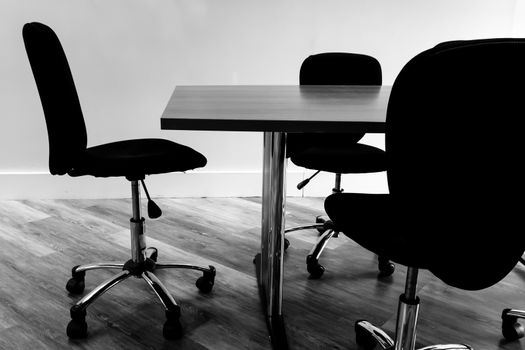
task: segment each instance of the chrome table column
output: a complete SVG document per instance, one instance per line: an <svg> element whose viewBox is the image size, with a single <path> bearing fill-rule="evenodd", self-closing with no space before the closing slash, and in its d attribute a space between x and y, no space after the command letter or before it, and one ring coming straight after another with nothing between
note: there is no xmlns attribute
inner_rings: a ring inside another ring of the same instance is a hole
<svg viewBox="0 0 525 350"><path fill-rule="evenodd" d="M284 245L285 188L286 148L286 132L264 132L263 176L262 215L261 246L261 252L255 257L259 291L266 318L270 339L274 349L288 349L282 311L283 269L283 258L282 249Z"/></svg>

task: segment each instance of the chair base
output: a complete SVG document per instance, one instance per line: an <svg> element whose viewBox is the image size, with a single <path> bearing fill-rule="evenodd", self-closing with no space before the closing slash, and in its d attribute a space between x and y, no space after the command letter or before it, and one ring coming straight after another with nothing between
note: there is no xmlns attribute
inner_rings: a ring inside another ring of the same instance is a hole
<svg viewBox="0 0 525 350"><path fill-rule="evenodd" d="M309 229L316 229L320 235L318 239L310 251L306 258L307 271L312 279L318 279L324 274L325 270L324 266L319 263L321 255L328 243L333 238L338 237L339 232L335 227L332 221L322 216L317 216L315 224L290 228L285 230L285 234L295 231ZM386 277L392 275L395 270L395 266L388 258L382 257L378 257L378 268L380 277ZM289 241L285 237L285 251L289 245Z"/></svg>
<svg viewBox="0 0 525 350"><path fill-rule="evenodd" d="M399 300L396 327L396 337L395 341L385 332L378 327L365 320L355 322L356 343L365 350L372 350L378 345L385 350L415 350L416 338L416 329L419 310L419 299L416 295L416 289L418 268L408 267L405 288L405 293L400 296ZM473 350L473 348L465 344L443 344L441 345L434 345L421 348L418 350Z"/></svg>
<svg viewBox="0 0 525 350"><path fill-rule="evenodd" d="M198 278L195 284L201 292L208 293L212 290L216 272L212 265L207 268L192 265L169 263L160 264L156 262L158 253L156 248L147 248L145 262L137 263L130 259L125 263L100 263L75 266L72 270L72 278L67 282L66 289L73 294L80 294L84 291L85 283L85 271L97 269L121 269L122 271L104 282L98 286L71 307L71 320L67 327L67 335L71 338L83 338L87 336L87 324L85 320L87 307L111 288L132 276L143 279L158 297L165 310L166 318L163 329L163 336L168 339L176 339L182 337L182 328L180 324L180 308L167 289L153 272L158 269L181 268L198 270L203 272L202 276Z"/></svg>
<svg viewBox="0 0 525 350"><path fill-rule="evenodd" d="M168 339L174 339L182 337L182 328L179 320L180 316L180 308L167 289L153 272L158 269L178 268L191 269L202 271L203 275L196 282L197 288L204 293L210 292L213 288L216 272L214 267L210 265L208 268L191 265L168 263L161 264L157 263L158 252L156 248L147 248L144 226L145 220L140 214L140 193L139 180L131 179L132 205L133 216L130 220L131 246L131 259L124 263L98 263L76 266L72 270L72 278L67 282L66 289L73 294L82 294L85 287L85 271L97 269L121 269L121 272L102 283L78 301L70 310L71 320L67 327L67 335L71 338L83 338L87 336L86 310L89 305L111 288L132 276L143 279L158 297L165 310L166 318L163 329L163 336Z"/></svg>
<svg viewBox="0 0 525 350"><path fill-rule="evenodd" d="M398 346L383 330L367 321L362 320L356 322L355 326L356 336L356 342L364 349L369 350L374 349L378 344L382 350L414 350L416 347L406 347ZM426 346L417 350L473 350L473 348L468 345L462 344L441 344L437 345Z"/></svg>

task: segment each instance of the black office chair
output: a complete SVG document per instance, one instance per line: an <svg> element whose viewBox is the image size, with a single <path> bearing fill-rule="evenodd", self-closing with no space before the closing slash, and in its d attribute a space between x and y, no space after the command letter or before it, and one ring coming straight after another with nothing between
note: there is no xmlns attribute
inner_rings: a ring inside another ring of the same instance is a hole
<svg viewBox="0 0 525 350"><path fill-rule="evenodd" d="M297 185L297 189L302 189L315 176L321 171L335 173L335 185L332 191L336 193L344 191L341 187L341 174L371 173L386 171L386 159L384 150L365 144L358 143L365 133L347 133L343 134L325 133L290 133L287 137L287 155L294 164L308 169L317 170L312 176ZM332 52L313 55L306 58L300 67L300 85L382 85L382 73L380 63L374 58L367 55L351 53ZM337 237L339 231L332 222L321 216L317 216L316 224L285 229L285 233L306 229L318 229L320 237L309 253L306 260L308 272L312 278L320 278L326 269L318 261L329 240L333 237ZM378 266L382 276L387 276L393 274L395 268L388 258L380 256ZM285 239L285 248L289 246L289 241Z"/></svg>
<svg viewBox="0 0 525 350"><path fill-rule="evenodd" d="M384 349L414 349L419 299L416 295L418 269L427 269L447 284L465 290L478 290L492 286L505 277L516 265L525 249L521 202L524 194L524 182L520 161L523 151L521 120L525 112L522 101L525 94L525 39L492 39L445 43L421 53L408 62L395 80L388 105L386 132L387 173L389 194L383 195L340 193L329 196L325 202L326 212L340 230L367 249L408 267L405 292L400 298L395 341L379 328L366 321L356 321L356 341L367 350L378 344ZM470 349L467 345L453 344L429 349Z"/></svg>
<svg viewBox="0 0 525 350"><path fill-rule="evenodd" d="M148 198L148 214L152 219L161 216L161 210L150 198L144 183L144 179L146 175L189 170L205 166L207 161L205 157L191 148L163 139L140 139L120 141L87 148L87 134L82 112L72 76L65 54L58 38L51 28L41 23L28 23L23 26L23 39L40 97L46 121L49 144L49 167L51 174L56 175L107 177L124 177L131 182L133 216L130 221L131 231L131 259L124 263L98 263L75 266L72 270L72 277L65 287L71 294L82 294L85 287L84 279L86 271L97 269L121 269L120 273L101 284L86 295L71 308L71 320L67 327L67 335L71 338L81 338L87 336L86 308L110 288L132 276L143 278L159 298L165 309L166 319L163 329L164 338L178 338L183 334L179 320L180 308L161 281L153 273L156 269L177 268L200 270L204 274L197 280L196 285L201 292L210 292L214 284L215 270L214 266L204 267L171 263L157 263L157 249L145 247L144 220L140 213L140 202L139 181L141 182Z"/></svg>

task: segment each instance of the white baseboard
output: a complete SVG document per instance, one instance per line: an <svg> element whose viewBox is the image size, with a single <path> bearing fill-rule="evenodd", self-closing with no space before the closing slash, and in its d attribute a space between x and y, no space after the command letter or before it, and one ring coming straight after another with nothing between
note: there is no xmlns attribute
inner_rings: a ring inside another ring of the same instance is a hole
<svg viewBox="0 0 525 350"><path fill-rule="evenodd" d="M0 174L0 199L47 199L108 198L128 198L130 194L129 183L121 178L95 178L88 176L74 178L67 176L54 176L44 172L5 172ZM148 189L152 197L237 197L260 196L262 191L262 174L258 171L192 171L194 172L164 174L147 177ZM287 184L286 195L291 196L318 196L323 197L329 194L334 183L333 174L321 173L302 191L296 189L296 184L312 173L299 170L287 171ZM343 188L348 192L385 193L387 188L384 173L374 174L350 175L343 176Z"/></svg>
<svg viewBox="0 0 525 350"><path fill-rule="evenodd" d="M122 178L96 178L89 176L76 177L62 176L53 176L48 173L39 172L0 173L0 199L28 199L45 198L64 199L87 198L126 198L130 196L130 189L129 182ZM262 173L257 171L249 172L196 171L185 173L173 173L150 176L145 179L151 196L158 197L229 197L260 196L262 189ZM302 180L303 172L287 173L287 177L292 184ZM303 194L293 187L286 192L290 195L299 196Z"/></svg>

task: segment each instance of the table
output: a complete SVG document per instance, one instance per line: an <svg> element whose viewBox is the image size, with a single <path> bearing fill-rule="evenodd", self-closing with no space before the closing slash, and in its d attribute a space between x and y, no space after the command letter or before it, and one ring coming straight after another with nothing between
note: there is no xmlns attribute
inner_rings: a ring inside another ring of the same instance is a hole
<svg viewBox="0 0 525 350"><path fill-rule="evenodd" d="M282 306L283 278L283 263L285 199L286 134L292 132L356 132L383 133L385 128L386 109L391 90L390 86L328 86L310 85L279 86L266 85L262 86L176 86L161 118L161 129L184 130L240 131L264 132L262 208L261 252L255 256L258 286L272 344L275 349L287 349L288 345L286 337Z"/></svg>

